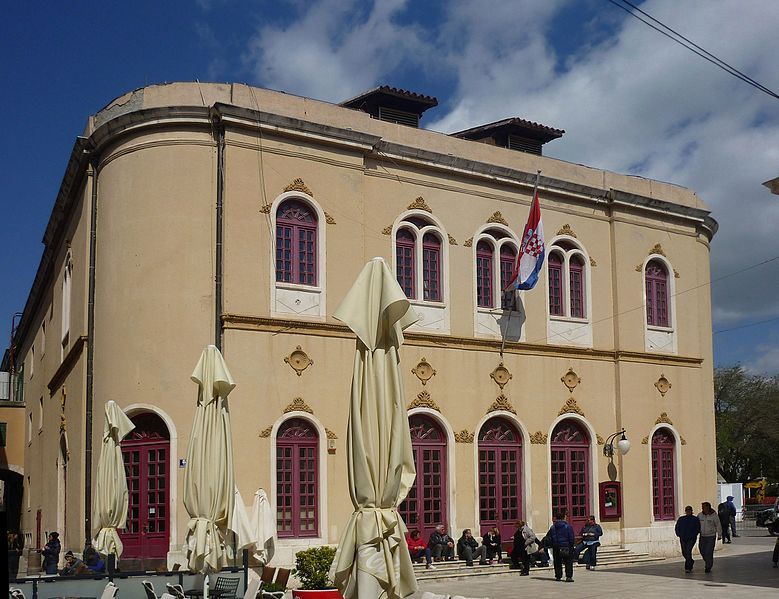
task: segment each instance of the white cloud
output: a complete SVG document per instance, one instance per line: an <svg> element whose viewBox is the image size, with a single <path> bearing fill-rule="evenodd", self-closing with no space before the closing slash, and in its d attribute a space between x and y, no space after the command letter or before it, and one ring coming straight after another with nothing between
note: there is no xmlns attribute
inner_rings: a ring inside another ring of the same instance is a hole
<svg viewBox="0 0 779 599"><path fill-rule="evenodd" d="M773 376L779 375L779 347L775 347L763 345L756 348L755 353L755 360L745 365L746 369L753 374Z"/></svg>
<svg viewBox="0 0 779 599"><path fill-rule="evenodd" d="M381 83L402 84L426 71L455 82L453 97L443 99L432 129L449 132L511 116L518 116L567 130L564 138L547 145L547 156L676 183L692 188L709 206L721 226L712 248L712 278L735 272L779 253L779 200L760 184L779 175L779 101L749 87L608 4L596 5L595 19L580 26L597 31L600 22L616 27L614 36L583 43L576 54L560 60L554 49L556 15L571 4L563 1L448 2L436 25L401 26L399 17L408 6L403 0L369 3L323 0L301 6L301 17L285 28L264 26L252 41L247 58L262 85L336 102ZM641 8L774 90L779 90L779 40L774 27L779 20L779 2L727 0L646 0ZM779 315L779 261L726 279L713 287L715 321L719 326ZM395 74L405 79L388 81Z"/></svg>

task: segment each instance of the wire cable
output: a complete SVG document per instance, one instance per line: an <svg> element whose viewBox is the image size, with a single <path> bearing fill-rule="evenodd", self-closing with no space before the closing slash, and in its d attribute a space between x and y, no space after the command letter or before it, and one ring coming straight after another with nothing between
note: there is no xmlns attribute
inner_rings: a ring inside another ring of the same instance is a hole
<svg viewBox="0 0 779 599"><path fill-rule="evenodd" d="M779 94L773 91L701 47L655 18L626 0L606 0L673 41L733 76L774 98L779 100ZM653 21L656 25L635 13L630 9L635 9ZM620 4L621 1L626 5Z"/></svg>

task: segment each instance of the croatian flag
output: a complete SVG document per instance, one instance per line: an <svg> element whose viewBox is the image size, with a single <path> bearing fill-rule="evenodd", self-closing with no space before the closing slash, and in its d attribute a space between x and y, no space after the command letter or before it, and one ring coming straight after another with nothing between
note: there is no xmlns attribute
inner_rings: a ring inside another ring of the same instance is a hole
<svg viewBox="0 0 779 599"><path fill-rule="evenodd" d="M523 232L520 251L509 286L513 283L515 288L521 290L530 290L536 285L545 257L545 243L539 204L538 192L536 188L530 210L529 217Z"/></svg>

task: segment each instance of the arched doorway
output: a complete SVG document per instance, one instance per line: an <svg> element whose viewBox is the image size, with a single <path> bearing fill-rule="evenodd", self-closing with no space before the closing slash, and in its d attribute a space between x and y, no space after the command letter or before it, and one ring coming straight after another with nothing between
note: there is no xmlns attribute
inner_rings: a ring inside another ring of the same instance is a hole
<svg viewBox="0 0 779 599"><path fill-rule="evenodd" d="M277 529L279 538L316 537L318 533L318 486L319 440L317 430L311 422L302 418L293 418L283 422L278 431L276 441L276 483Z"/></svg>
<svg viewBox="0 0 779 599"><path fill-rule="evenodd" d="M145 412L130 418L136 427L121 443L128 488L128 511L126 528L119 531L124 548L122 557L136 559L165 559L169 548L170 449L170 435L164 421L154 413Z"/></svg>
<svg viewBox="0 0 779 599"><path fill-rule="evenodd" d="M566 419L557 424L552 434L551 443L552 512L557 513L563 511L567 512L568 520L578 534L591 510L589 481L590 475L590 439L583 427L574 420Z"/></svg>
<svg viewBox="0 0 779 599"><path fill-rule="evenodd" d="M677 513L675 503L675 483L674 468L675 438L672 432L666 428L660 428L653 434L651 447L652 457L652 478L653 500L653 512L655 520L674 520Z"/></svg>
<svg viewBox="0 0 779 599"><path fill-rule="evenodd" d="M401 514L409 530L420 529L424 538L428 538L438 524L444 524L448 526L446 506L447 489L446 468L446 437L441 427L431 418L422 414L415 414L409 417L409 423L416 470L416 479L406 498L399 508Z"/></svg>
<svg viewBox="0 0 779 599"><path fill-rule="evenodd" d="M479 516L481 533L485 534L492 526L497 526L503 539L510 537L514 531L514 523L522 517L521 507L522 501L521 471L522 457L521 435L515 426L505 418L496 417L488 420L480 429L478 443L479 495Z"/></svg>

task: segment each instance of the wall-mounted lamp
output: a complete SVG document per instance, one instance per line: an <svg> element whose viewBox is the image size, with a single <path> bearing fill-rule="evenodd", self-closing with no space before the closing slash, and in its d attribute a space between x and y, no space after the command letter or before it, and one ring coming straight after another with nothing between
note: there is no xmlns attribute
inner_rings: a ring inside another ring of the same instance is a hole
<svg viewBox="0 0 779 599"><path fill-rule="evenodd" d="M616 443L616 448L621 455L627 454L631 445L625 434L625 430L624 428L619 431L609 436L604 444L603 451L605 457L612 458L614 454L614 442L617 437L621 435L621 438Z"/></svg>

